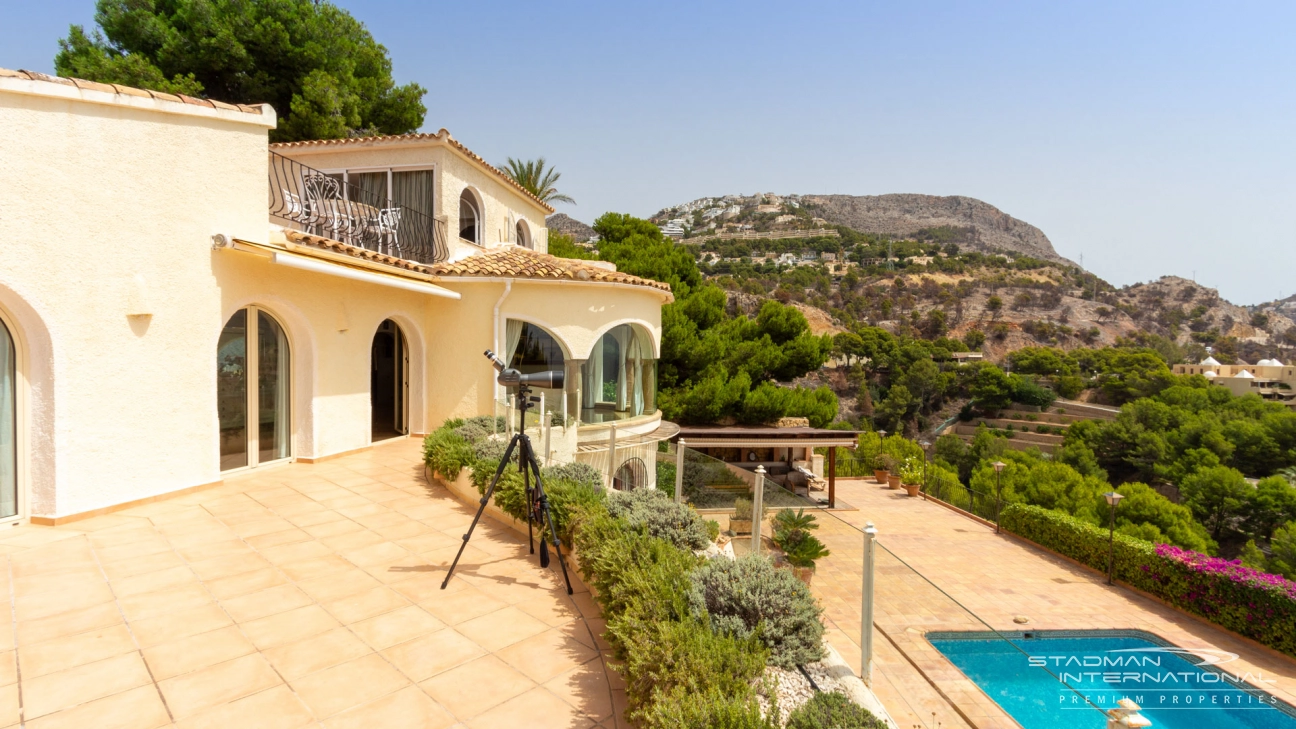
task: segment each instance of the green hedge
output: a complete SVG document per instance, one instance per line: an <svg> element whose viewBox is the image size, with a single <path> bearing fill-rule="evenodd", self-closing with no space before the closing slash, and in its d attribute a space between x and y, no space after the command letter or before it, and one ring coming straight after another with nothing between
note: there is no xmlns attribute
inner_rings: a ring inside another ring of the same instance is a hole
<svg viewBox="0 0 1296 729"><path fill-rule="evenodd" d="M1159 545L1117 533L1114 545L1114 577L1188 612L1296 658L1296 583L1242 566L1239 562L1215 558L1169 545ZM1005 530L1104 572L1108 569L1109 532L1065 514L1035 506L1014 503L1003 508L1000 525Z"/></svg>
<svg viewBox="0 0 1296 729"><path fill-rule="evenodd" d="M753 683L763 674L769 654L757 635L742 639L714 632L707 618L700 619L691 611L687 596L692 586L691 574L703 558L632 526L626 519L613 517L602 505L577 510L574 541L581 574L594 591L608 625L604 636L612 646L626 681L627 717L644 729L728 727L732 729L772 729L775 725L761 717Z"/></svg>

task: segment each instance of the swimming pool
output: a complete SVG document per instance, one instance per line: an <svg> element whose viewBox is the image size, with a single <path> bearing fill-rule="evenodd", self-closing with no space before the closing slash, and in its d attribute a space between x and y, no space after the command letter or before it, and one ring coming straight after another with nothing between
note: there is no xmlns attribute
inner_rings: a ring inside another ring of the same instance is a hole
<svg viewBox="0 0 1296 729"><path fill-rule="evenodd" d="M1102 709L1114 708L1116 701L1127 696L1139 704L1155 729L1296 729L1296 709L1255 687L1269 677L1229 668L1236 655L1220 651L1185 651L1143 630L1095 631L966 632L927 634L928 641L1026 729L1104 729L1105 717L1087 704L1086 700Z"/></svg>

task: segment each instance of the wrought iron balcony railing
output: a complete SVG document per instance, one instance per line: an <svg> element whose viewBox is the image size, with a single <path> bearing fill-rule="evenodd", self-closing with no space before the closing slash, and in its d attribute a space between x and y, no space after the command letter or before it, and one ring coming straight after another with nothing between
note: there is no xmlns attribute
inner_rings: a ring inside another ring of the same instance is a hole
<svg viewBox="0 0 1296 729"><path fill-rule="evenodd" d="M269 152L269 199L270 215L296 229L381 253L422 263L436 263L449 258L444 221L392 201L389 196L342 182L337 176L331 176L274 152Z"/></svg>

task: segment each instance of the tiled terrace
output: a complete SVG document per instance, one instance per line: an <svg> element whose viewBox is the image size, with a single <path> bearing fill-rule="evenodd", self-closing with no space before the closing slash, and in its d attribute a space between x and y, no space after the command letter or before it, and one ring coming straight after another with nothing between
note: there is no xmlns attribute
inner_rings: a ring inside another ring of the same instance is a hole
<svg viewBox="0 0 1296 729"><path fill-rule="evenodd" d="M1107 586L1103 577L1055 557L936 504L878 486L868 479L838 481L838 496L860 510L832 512L843 521L821 516L820 536L834 552L819 565L812 589L825 605L831 643L853 667L859 665L862 541L858 527L872 520L879 530L878 542L891 552L879 551L876 562L873 688L900 727L1013 727L1018 726L924 640L925 631L966 630L1081 629L1125 628L1149 631L1185 648L1218 648L1241 656L1229 671L1260 675L1275 682L1262 687L1296 705L1296 661L1285 659L1120 587ZM1016 616L1027 617L1028 625L1013 623Z"/></svg>
<svg viewBox="0 0 1296 729"><path fill-rule="evenodd" d="M403 727L614 727L624 695L599 650L602 627L587 591L567 597L557 570L540 570L522 538L488 519L482 521L447 591L438 588L473 513L441 488L431 488L423 481L417 441L400 440L324 464L282 466L236 476L209 490L59 527L18 526L0 536L0 588L9 599L13 629L0 632L0 726L152 729L167 726L192 728Z"/></svg>

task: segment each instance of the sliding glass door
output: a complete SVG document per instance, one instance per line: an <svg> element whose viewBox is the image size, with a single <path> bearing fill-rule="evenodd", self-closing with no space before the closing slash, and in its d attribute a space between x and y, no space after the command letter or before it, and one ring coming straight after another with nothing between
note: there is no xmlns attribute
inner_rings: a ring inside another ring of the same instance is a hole
<svg viewBox="0 0 1296 729"><path fill-rule="evenodd" d="M17 389L16 349L11 335L4 323L0 321L0 518L14 517L18 512L17 443L17 409L16 405Z"/></svg>
<svg viewBox="0 0 1296 729"><path fill-rule="evenodd" d="M290 351L284 330L272 316L256 307L249 307L235 312L222 331L218 342L217 363L217 399L220 439L220 466L222 471L254 466L287 458L291 455Z"/></svg>

